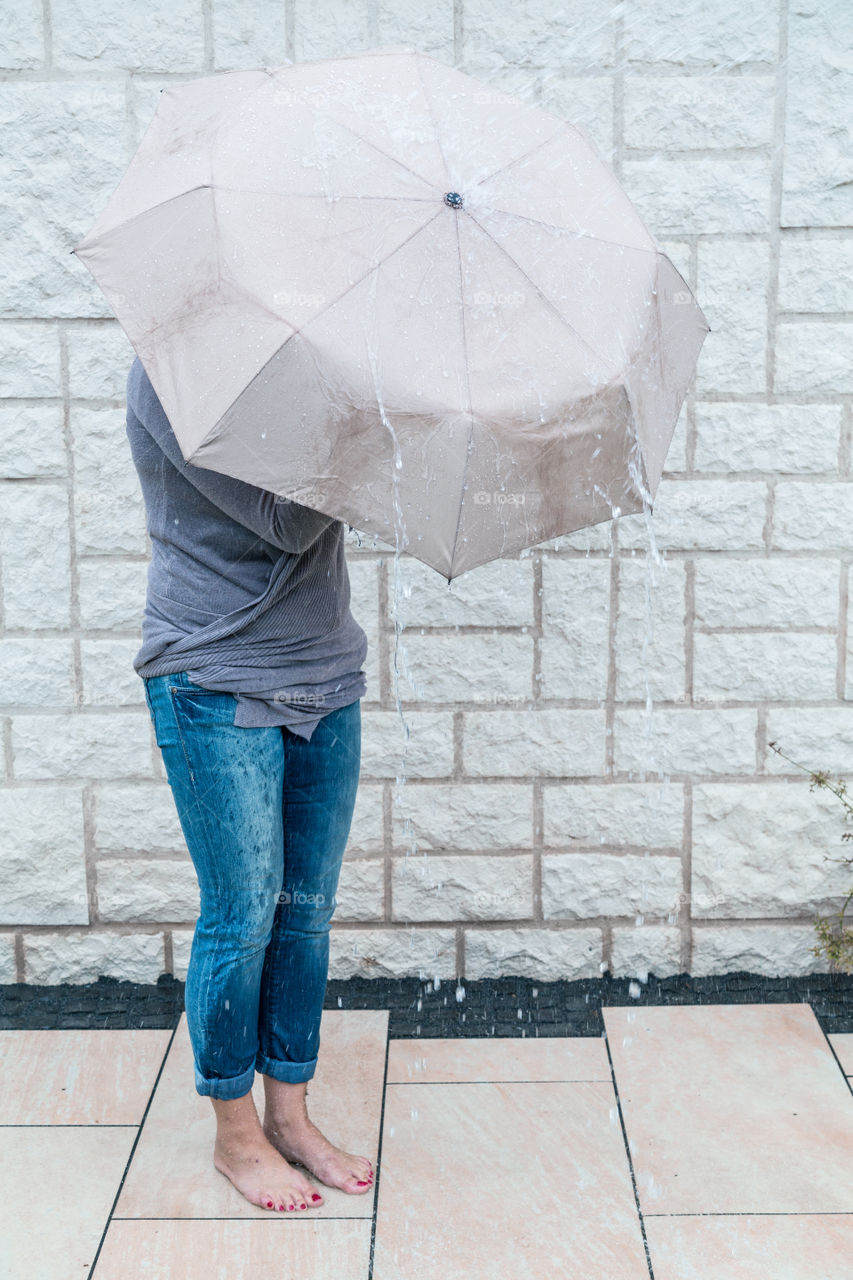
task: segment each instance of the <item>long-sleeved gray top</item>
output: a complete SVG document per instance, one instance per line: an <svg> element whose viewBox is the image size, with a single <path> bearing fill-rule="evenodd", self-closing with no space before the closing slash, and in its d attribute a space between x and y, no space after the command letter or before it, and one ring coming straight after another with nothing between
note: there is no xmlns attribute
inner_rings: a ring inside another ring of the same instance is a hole
<svg viewBox="0 0 853 1280"><path fill-rule="evenodd" d="M152 549L142 627L142 644L132 663L140 677L185 671L192 683L237 695L236 726L286 725L307 740L324 714L364 696L367 636L350 612L350 590L342 522L250 484L185 462L169 421L138 356L126 377L127 435L143 494Z"/></svg>

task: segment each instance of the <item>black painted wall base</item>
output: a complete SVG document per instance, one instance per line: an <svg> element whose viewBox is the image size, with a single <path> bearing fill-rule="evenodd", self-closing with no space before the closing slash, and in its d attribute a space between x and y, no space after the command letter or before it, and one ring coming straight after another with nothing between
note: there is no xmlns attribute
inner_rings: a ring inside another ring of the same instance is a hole
<svg viewBox="0 0 853 1280"><path fill-rule="evenodd" d="M602 1005L629 1005L810 1003L825 1033L853 1032L853 975L822 973L793 977L770 977L738 972L697 978L686 974L657 978L652 974L644 984L628 978L602 978L545 982L515 977L461 982L462 999L457 999L456 980L442 980L436 991L432 982L413 978L329 980L326 991L325 1008L389 1010L389 1037L596 1036L603 1034ZM172 1028L183 1010L184 983L164 974L154 986L101 977L94 984L39 986L24 984L0 985L0 1029L100 1028Z"/></svg>

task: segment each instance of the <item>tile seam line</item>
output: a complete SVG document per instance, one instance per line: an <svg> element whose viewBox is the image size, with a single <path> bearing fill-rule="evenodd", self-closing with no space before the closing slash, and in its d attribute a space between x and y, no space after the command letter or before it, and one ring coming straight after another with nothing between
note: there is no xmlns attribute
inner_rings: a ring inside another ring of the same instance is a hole
<svg viewBox="0 0 853 1280"><path fill-rule="evenodd" d="M140 1138L157 1089L161 1079L180 1024L180 1017L176 1022L163 1053L161 1062L151 1089L147 1103L128 1156L118 1187L106 1218L103 1230L90 1268L87 1274L87 1280L92 1280L114 1213L139 1143Z"/></svg>
<svg viewBox="0 0 853 1280"><path fill-rule="evenodd" d="M614 1065L610 1049L609 1038L602 1011L602 1020L603 1028L602 1037L606 1050L611 1073L611 1081L619 1117L623 1140L624 1149L628 1167L644 1252L650 1280L654 1280L654 1272L652 1264L650 1248L646 1233L644 1212L641 1207L634 1168Z"/></svg>
<svg viewBox="0 0 853 1280"><path fill-rule="evenodd" d="M388 1068L390 1044L390 1012L386 1010L386 1032L385 1057L383 1073L379 1131L377 1138L377 1143L372 1213L370 1218L371 1226L368 1257L367 1280L373 1280L375 1247L378 1218L379 1196L379 1185L381 1177L381 1161L385 1114L385 1107L388 1078Z"/></svg>

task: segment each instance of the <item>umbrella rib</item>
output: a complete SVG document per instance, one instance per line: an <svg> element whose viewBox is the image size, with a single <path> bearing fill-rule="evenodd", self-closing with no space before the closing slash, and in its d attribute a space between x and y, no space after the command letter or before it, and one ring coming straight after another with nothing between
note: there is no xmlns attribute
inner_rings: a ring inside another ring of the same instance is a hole
<svg viewBox="0 0 853 1280"><path fill-rule="evenodd" d="M583 231L573 232L568 229L543 220L502 208L496 204L489 207L496 212L508 217L526 221L545 228L559 232L564 232L576 238L581 238L631 251L660 254L661 250L655 247L628 245L621 242L608 240Z"/></svg>
<svg viewBox="0 0 853 1280"><path fill-rule="evenodd" d="M442 214L443 209L439 208L430 219L415 230L379 263L373 265L338 295L328 303L324 310L328 310L335 305L353 289L357 287L373 273L383 266L413 238L425 229L436 218ZM294 326L287 318L272 312L255 298L247 294L255 305L260 305L268 313L290 325L293 330L273 353L255 373L229 408L236 402L257 379L287 343L291 341L297 334L301 334L305 325L312 323L316 316L312 316L301 326ZM193 457L203 445L211 439L222 421L224 414L209 429L194 451ZM243 286L233 280L228 283L246 293Z"/></svg>
<svg viewBox="0 0 853 1280"><path fill-rule="evenodd" d="M449 571L452 572L461 523L461 519L464 502L465 484L471 452L471 444L473 436L474 417L471 390L466 328L465 323L464 280L458 218L455 219L460 285L460 302L464 360L468 398L470 425L462 476L462 486L460 492L459 510L450 557Z"/></svg>
<svg viewBox="0 0 853 1280"><path fill-rule="evenodd" d="M559 318L561 322L567 326L606 369L607 363L603 356L591 346L575 327L567 320L517 261L491 234L469 210L469 215L477 225L490 240L514 265L529 282L543 300Z"/></svg>
<svg viewBox="0 0 853 1280"><path fill-rule="evenodd" d="M428 91L422 75L420 63L416 63L415 68L421 88L423 98L432 123L435 141L441 160L444 171L446 186L450 181L446 158L441 143L439 130Z"/></svg>
<svg viewBox="0 0 853 1280"><path fill-rule="evenodd" d="M328 117L360 141L404 170L419 181L437 190L437 186L400 160L386 152L374 142L363 137L348 125L339 120L329 112Z"/></svg>
<svg viewBox="0 0 853 1280"><path fill-rule="evenodd" d="M555 129L554 132L531 148L526 152L516 156L509 160L497 169L486 175L465 189L469 192L485 182L489 181L493 177L523 160L548 143L557 135L560 129Z"/></svg>

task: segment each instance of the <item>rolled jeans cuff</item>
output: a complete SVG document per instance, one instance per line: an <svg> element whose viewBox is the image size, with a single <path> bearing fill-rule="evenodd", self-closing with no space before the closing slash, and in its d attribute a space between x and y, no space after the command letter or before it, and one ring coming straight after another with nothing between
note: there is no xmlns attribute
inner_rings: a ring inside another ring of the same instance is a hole
<svg viewBox="0 0 853 1280"><path fill-rule="evenodd" d="M306 1062L283 1061L270 1058L258 1052L255 1063L255 1069L259 1072L282 1082L299 1083L310 1080L315 1073L318 1061L317 1057Z"/></svg>
<svg viewBox="0 0 853 1280"><path fill-rule="evenodd" d="M223 1100L231 1100L241 1097L251 1091L254 1081L255 1068L253 1064L239 1076L227 1078L205 1078L195 1066L194 1070L196 1091L201 1095Z"/></svg>

